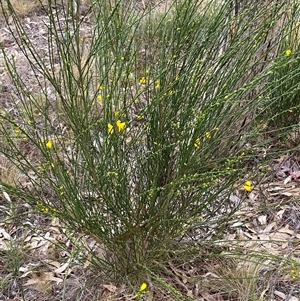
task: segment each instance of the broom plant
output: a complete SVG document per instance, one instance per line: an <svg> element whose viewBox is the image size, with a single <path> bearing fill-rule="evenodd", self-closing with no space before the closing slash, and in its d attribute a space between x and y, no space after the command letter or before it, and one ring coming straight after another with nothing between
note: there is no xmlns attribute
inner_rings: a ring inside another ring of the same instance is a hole
<svg viewBox="0 0 300 301"><path fill-rule="evenodd" d="M165 261L172 248L182 248L191 232L195 243L201 251L201 241L222 235L223 225L238 208L238 204L233 204L229 196L238 188L244 190L243 183L256 175L248 162L255 153L248 145L255 140L254 126L258 123L256 115L262 103L257 91L263 91L273 67L273 56L265 60L262 49L277 49L279 38L276 33L283 15L288 4L275 5L269 15L248 6L233 17L230 4L216 1L173 1L137 9L133 1L94 1L82 15L81 1L67 1L47 0L48 22L44 24L47 37L47 52L42 54L28 35L10 0L6 0L1 3L7 26L26 59L32 77L28 78L18 71L17 63L7 50L2 48L7 70L14 84L13 100L15 105L14 112L2 108L0 130L1 134L0 151L28 178L29 188L18 182L13 185L3 182L2 189L25 200L36 210L58 217L73 231L93 237L102 253L89 250L93 261L109 278L121 280L125 277L136 283L145 280L149 270L154 270ZM216 229L218 224L219 231L196 234L195 229ZM253 18L245 23L243 18L251 12ZM87 30L86 21L91 23Z"/></svg>

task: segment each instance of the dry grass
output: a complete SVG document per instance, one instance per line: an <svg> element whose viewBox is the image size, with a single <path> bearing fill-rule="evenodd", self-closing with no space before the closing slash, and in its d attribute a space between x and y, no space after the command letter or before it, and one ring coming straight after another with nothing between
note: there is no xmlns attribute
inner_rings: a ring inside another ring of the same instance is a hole
<svg viewBox="0 0 300 301"><path fill-rule="evenodd" d="M42 7L43 4L44 6L47 2L47 0L42 0L42 2L38 0L11 0L11 3L12 5L15 9L18 14L19 17L23 17L29 14L34 12Z"/></svg>
<svg viewBox="0 0 300 301"><path fill-rule="evenodd" d="M13 165L4 155L0 154L0 181L8 184L13 186L17 183L20 183L24 181L23 176L19 171L16 166Z"/></svg>
<svg viewBox="0 0 300 301"><path fill-rule="evenodd" d="M49 0L10 0L12 6L13 6L19 17L24 17L37 11L43 7L47 7ZM90 5L92 1L90 0L81 0L81 5L82 7ZM66 5L68 4L68 0L61 0L63 1L58 1L59 5ZM2 13L0 11L0 18L2 17ZM5 8L6 4L4 4ZM76 2L75 0L74 3Z"/></svg>
<svg viewBox="0 0 300 301"><path fill-rule="evenodd" d="M224 259L216 260L213 265L209 266L208 270L210 271L211 285L209 288L223 295L225 299L244 301L256 300L254 301L265 300L264 296L267 290L263 289L268 287L268 278L262 273L268 268L264 268L263 262L253 262L254 258L249 257L249 258L242 259L226 258L226 254ZM260 285L262 281L263 278L263 284Z"/></svg>

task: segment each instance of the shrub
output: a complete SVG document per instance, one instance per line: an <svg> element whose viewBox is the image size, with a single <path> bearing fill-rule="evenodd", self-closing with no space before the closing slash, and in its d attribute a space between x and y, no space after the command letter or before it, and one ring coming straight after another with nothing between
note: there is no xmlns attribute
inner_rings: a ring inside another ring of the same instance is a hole
<svg viewBox="0 0 300 301"><path fill-rule="evenodd" d="M252 153L246 144L254 135L252 124L256 124L257 110L261 103L256 91L262 88L268 76L272 64L264 63L262 69L262 51L271 40L260 37L274 31L275 21L281 19L284 7L275 7L271 15L249 8L229 19L229 5L194 1L176 1L163 5L136 10L132 2L114 1L94 2L84 15L80 15L80 1L71 1L59 8L59 2L49 0L47 8L49 19L45 27L47 34L47 53L41 53L28 35L9 0L6 0L8 9L3 11L8 27L26 58L32 78L26 78L19 70L14 58L3 49L7 69L14 83L15 113L3 109L1 116L1 151L22 173L27 175L32 188L23 188L21 182L11 186L3 180L3 189L24 199L36 209L58 217L73 231L91 236L103 250L101 254L89 249L94 262L111 278L125 277L134 281L141 281L164 262L171 250L186 247L188 233L201 250L201 243L208 237L219 236L226 221L239 206L230 201L231 192L253 174L246 164ZM251 11L254 22L243 23L242 18ZM88 17L93 24L87 29L85 21ZM279 43L272 34L272 48ZM236 29L231 33L231 22L235 22ZM206 228L214 231L199 231Z"/></svg>

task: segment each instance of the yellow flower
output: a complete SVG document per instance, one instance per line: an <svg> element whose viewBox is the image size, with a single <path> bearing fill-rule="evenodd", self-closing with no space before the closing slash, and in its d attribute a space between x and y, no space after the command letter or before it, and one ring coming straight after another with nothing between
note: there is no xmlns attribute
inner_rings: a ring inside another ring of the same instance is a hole
<svg viewBox="0 0 300 301"><path fill-rule="evenodd" d="M135 298L139 298L144 292L147 288L147 282L146 284L145 282L141 284L139 291L135 294Z"/></svg>
<svg viewBox="0 0 300 301"><path fill-rule="evenodd" d="M143 76L140 80L139 79L140 84L146 84L146 77Z"/></svg>
<svg viewBox="0 0 300 301"><path fill-rule="evenodd" d="M58 190L61 196L62 195L64 194L64 186L60 186L58 189Z"/></svg>
<svg viewBox="0 0 300 301"><path fill-rule="evenodd" d="M102 103L103 97L100 93L97 97L97 99L100 103L101 101Z"/></svg>
<svg viewBox="0 0 300 301"><path fill-rule="evenodd" d="M206 132L205 134L206 138L210 139L211 137L211 133L210 132Z"/></svg>
<svg viewBox="0 0 300 301"><path fill-rule="evenodd" d="M16 128L15 131L16 134L19 135L21 134L21 132L20 128Z"/></svg>
<svg viewBox="0 0 300 301"><path fill-rule="evenodd" d="M253 187L252 186L252 182L250 181L246 181L244 185L243 186L244 190L248 192L251 192Z"/></svg>
<svg viewBox="0 0 300 301"><path fill-rule="evenodd" d="M155 83L155 87L156 89L160 89L160 80L156 80Z"/></svg>
<svg viewBox="0 0 300 301"><path fill-rule="evenodd" d="M46 148L51 149L53 146L53 144L51 140L47 140L49 141L46 143Z"/></svg>
<svg viewBox="0 0 300 301"><path fill-rule="evenodd" d="M290 49L287 49L285 52L286 57L287 56L290 56L292 52Z"/></svg>
<svg viewBox="0 0 300 301"><path fill-rule="evenodd" d="M121 120L117 120L116 124L119 132L123 130L124 130L125 126L126 128L126 123L125 122L121 122Z"/></svg>
<svg viewBox="0 0 300 301"><path fill-rule="evenodd" d="M109 176L113 176L117 177L118 176L118 172L107 172L106 176L109 177Z"/></svg>
<svg viewBox="0 0 300 301"><path fill-rule="evenodd" d="M106 88L100 84L98 84L97 88L98 86L98 90L104 90Z"/></svg>
<svg viewBox="0 0 300 301"><path fill-rule="evenodd" d="M108 130L109 134L112 134L114 131L113 125L110 123L108 123Z"/></svg>
<svg viewBox="0 0 300 301"><path fill-rule="evenodd" d="M147 283L143 282L145 283L142 283L140 287L139 292L145 291L147 288Z"/></svg>
<svg viewBox="0 0 300 301"><path fill-rule="evenodd" d="M194 145L197 149L201 144L201 142L200 138L197 138L194 143Z"/></svg>

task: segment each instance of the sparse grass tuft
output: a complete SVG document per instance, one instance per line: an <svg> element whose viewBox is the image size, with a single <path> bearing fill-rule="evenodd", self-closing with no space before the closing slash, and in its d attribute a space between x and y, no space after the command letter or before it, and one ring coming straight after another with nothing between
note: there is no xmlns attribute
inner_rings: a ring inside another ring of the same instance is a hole
<svg viewBox="0 0 300 301"><path fill-rule="evenodd" d="M264 265L263 261L252 261L255 259L250 257L248 258L239 259L229 258L222 258L217 261L213 261L213 265L208 268L211 279L209 281L212 285L211 289L216 293L224 295L224 298L232 301L233 299L243 301L258 300L262 301L267 299L266 293L269 281L266 276L262 273L264 269Z"/></svg>

